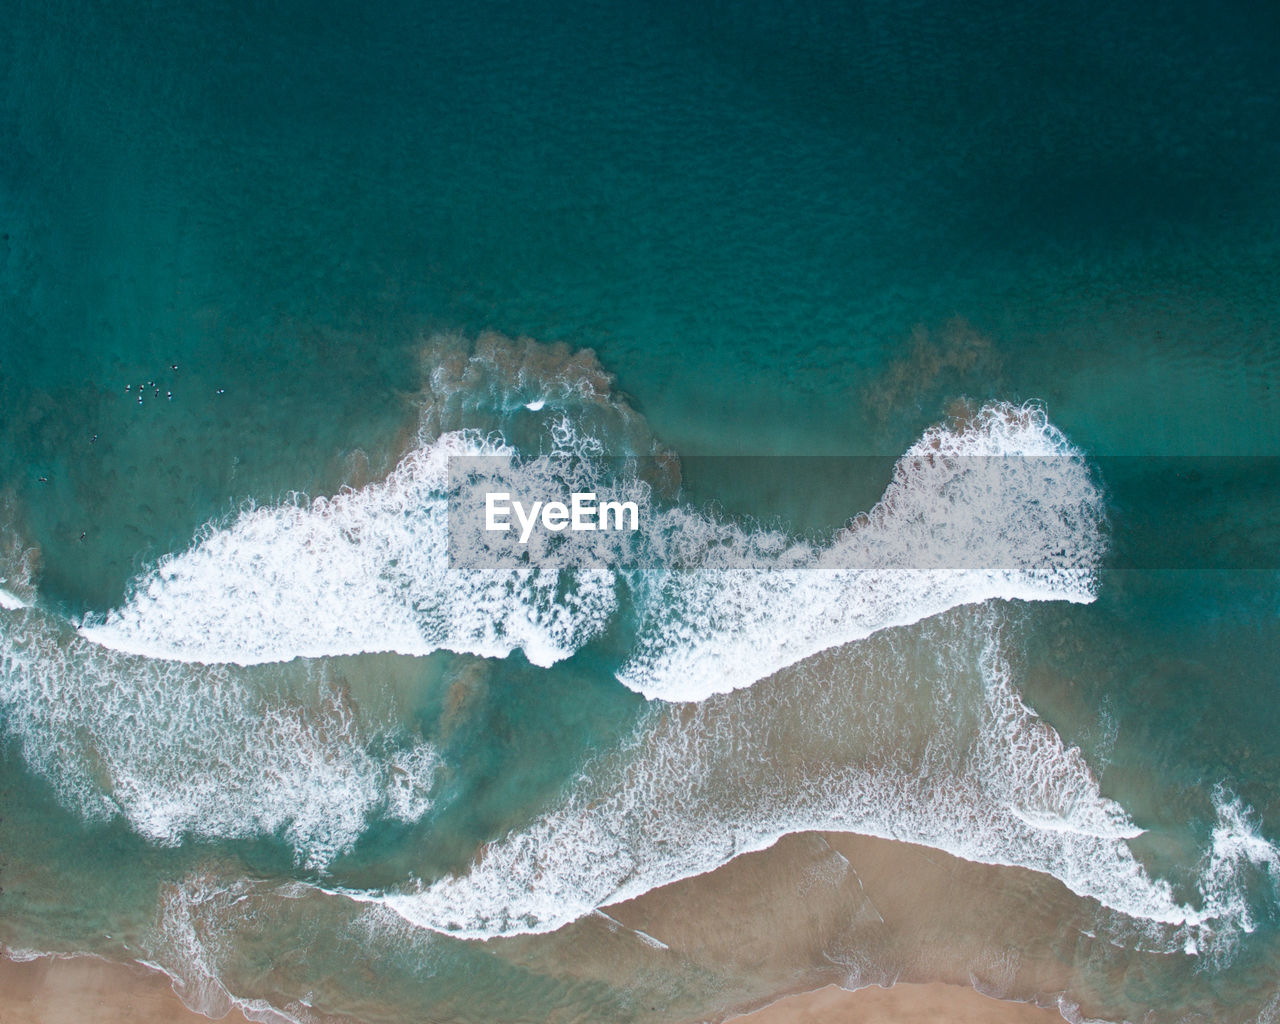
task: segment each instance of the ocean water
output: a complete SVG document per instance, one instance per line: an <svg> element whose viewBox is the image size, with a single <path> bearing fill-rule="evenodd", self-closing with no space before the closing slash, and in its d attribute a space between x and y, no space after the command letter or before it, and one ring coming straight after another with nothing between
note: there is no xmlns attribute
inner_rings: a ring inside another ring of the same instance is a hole
<svg viewBox="0 0 1280 1024"><path fill-rule="evenodd" d="M714 1019L792 988L941 979L1059 1007L1071 1020L1272 1021L1280 1010L1280 808L1277 449L1280 444L1280 82L1273 69L1280 17L1257 5L994 4L404 5L95 5L9 3L0 48L0 937L10 953L83 951L159 965L191 1006L275 1021L666 1021ZM449 460L511 458L534 484L563 486L601 455L628 457L649 528L604 566L544 550L541 563L479 567L450 561Z"/></svg>

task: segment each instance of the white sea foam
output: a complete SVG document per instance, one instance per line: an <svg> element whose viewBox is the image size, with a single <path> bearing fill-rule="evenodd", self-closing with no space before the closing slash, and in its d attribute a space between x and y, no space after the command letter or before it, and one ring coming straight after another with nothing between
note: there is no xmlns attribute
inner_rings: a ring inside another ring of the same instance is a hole
<svg viewBox="0 0 1280 1024"><path fill-rule="evenodd" d="M9 610L16 610L24 608L28 606L26 602L4 589L0 587L0 609Z"/></svg>
<svg viewBox="0 0 1280 1024"><path fill-rule="evenodd" d="M520 565L504 571L450 567L448 544L448 469L451 456L510 456L511 450L468 432L453 432L411 452L385 481L306 503L247 509L228 527L210 527L189 551L167 557L136 585L131 600L121 608L81 626L82 635L104 646L155 658L248 665L310 657L384 651L423 656L440 649L500 658L520 648L534 665L547 666L568 656L606 623L616 604L612 575L602 570L582 569L567 594L556 565ZM560 461L546 456L526 470L552 478Z"/></svg>
<svg viewBox="0 0 1280 1024"><path fill-rule="evenodd" d="M44 612L31 610L7 614L0 622L0 704L5 730L15 736L29 765L51 782L64 802L92 819L122 813L141 834L161 844L176 844L186 835L225 838L278 834L292 845L300 862L320 869L353 844L371 817L381 814L411 822L427 813L437 755L429 745L391 730L381 735L359 721L344 695L325 678L320 665L298 665L289 671L301 698L257 692L239 670L223 666L193 666L124 655L90 644Z"/></svg>
<svg viewBox="0 0 1280 1024"><path fill-rule="evenodd" d="M5 492L0 492L0 610L16 610L30 606L36 594L35 584L39 573L40 555L37 548L24 545L15 524L18 518L15 512L11 498Z"/></svg>
<svg viewBox="0 0 1280 1024"><path fill-rule="evenodd" d="M420 820L430 809L433 803L431 793L440 758L436 750L428 744L420 743L406 749L397 750L390 758L387 790L388 796L387 815L406 824Z"/></svg>
<svg viewBox="0 0 1280 1024"><path fill-rule="evenodd" d="M882 501L824 548L815 548L771 534L751 536L699 520L680 509L667 514L658 532L668 548L660 564L694 568L657 572L644 588L643 627L635 653L618 675L623 683L653 699L696 700L750 684L823 649L860 639L887 627L909 624L959 605L993 599L1091 601L1101 554L1102 499L1083 458L1037 407L987 406L962 428L932 428L899 459Z"/></svg>
<svg viewBox="0 0 1280 1024"><path fill-rule="evenodd" d="M184 836L284 835L307 864L322 867L353 843L371 814L416 821L429 807L436 754L421 744L379 758L341 699L308 708L251 693L227 662L250 664L378 649L421 655L440 648L500 657L520 648L539 666L566 657L609 624L619 581L629 588L639 611L638 641L619 678L648 697L703 702L692 708L656 707L633 743L572 786L558 809L492 845L469 873L412 890L362 895L417 925L467 938L549 931L605 905L705 871L794 830L835 829L930 845L971 860L1033 868L1136 920L1159 925L1178 948L1253 925L1242 888L1257 867L1274 879L1276 852L1232 801L1224 800L1203 875L1201 909L1186 907L1136 860L1125 841L1140 831L1117 804L1102 797L1088 764L1018 698L997 632L983 615L929 628L921 620L993 598L1091 601L1100 553L1101 499L1082 457L1037 409L996 404L962 425L932 429L900 459L882 502L825 546L742 528L680 506L655 515L631 551L640 566L614 572L571 566L578 585L566 591L559 566L464 571L448 567L446 496L450 455L513 455L508 444L465 430L424 440L386 480L327 499L246 510L230 525L209 527L189 551L166 558L138 584L129 603L74 635L14 598L0 623L0 699L27 760L86 815L124 813L143 835L168 844ZM926 633L937 671L912 676L886 628L915 624ZM601 443L557 419L553 452L522 463L552 480L556 454L598 454ZM875 635L875 642L820 652Z"/></svg>
<svg viewBox="0 0 1280 1024"><path fill-rule="evenodd" d="M1211 834L1211 844L1201 865L1201 889L1207 914L1217 919L1233 921L1237 926L1209 946L1208 952L1216 960L1223 960L1233 952L1239 934L1253 932L1257 926L1254 907L1260 895L1272 904L1280 893L1280 848L1261 835L1251 808L1220 786L1214 790L1213 797L1217 820Z"/></svg>
<svg viewBox="0 0 1280 1024"><path fill-rule="evenodd" d="M839 830L928 845L976 862L1022 866L1054 876L1073 891L1154 930L1147 940L1169 950L1182 948L1188 936L1230 931L1245 922L1224 869L1210 867L1207 878L1223 877L1221 896L1211 881L1200 910L1178 902L1167 882L1150 876L1125 842L1139 830L1119 805L1102 796L1086 760L1025 705L1014 688L995 613L984 610L950 615L806 662L757 687L681 708L656 709L626 751L585 771L556 810L489 846L468 873L416 888L371 896L419 926L470 938L550 931L604 906L715 868L738 854L767 847L787 832ZM1236 863L1237 840L1256 864L1257 849L1235 828L1219 859ZM909 664L924 656L926 671L913 673Z"/></svg>
<svg viewBox="0 0 1280 1024"><path fill-rule="evenodd" d="M1035 407L986 406L964 426L932 429L899 460L883 500L825 547L790 539L773 530L748 530L681 506L658 511L643 483L633 482L642 506L640 533L534 550L529 562L486 567L448 560L448 472L450 456L504 455L534 493L605 487L570 456L599 456L601 440L580 434L565 416L549 421L550 452L519 460L508 446L466 431L446 434L410 453L386 481L313 502L247 510L229 526L209 528L190 550L163 559L122 607L81 627L86 638L116 649L169 659L254 664L298 657L383 651L422 655L439 649L501 657L519 648L540 667L564 659L607 626L622 582L638 606L640 628L633 654L618 674L624 684L652 698L692 701L752 683L815 652L966 604L994 598L1089 601L1100 551L1101 499L1082 457Z"/></svg>
<svg viewBox="0 0 1280 1024"><path fill-rule="evenodd" d="M246 879L224 880L209 872L195 872L163 889L156 924L146 942L154 949L155 959L143 962L169 976L177 994L189 1008L217 1020L238 1009L247 1019L265 1024L307 1024L315 1018L296 1002L281 1010L262 999L248 999L233 995L224 982L228 961L234 954L234 946L223 937L224 920L238 917L234 908L252 895L253 884Z"/></svg>

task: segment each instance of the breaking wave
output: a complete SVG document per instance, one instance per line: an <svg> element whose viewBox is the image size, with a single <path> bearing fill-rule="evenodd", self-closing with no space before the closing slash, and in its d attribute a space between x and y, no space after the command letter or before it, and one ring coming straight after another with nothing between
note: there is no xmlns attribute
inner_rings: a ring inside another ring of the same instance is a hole
<svg viewBox="0 0 1280 1024"><path fill-rule="evenodd" d="M1126 842L1142 833L1118 804L1104 796L1080 749L1067 745L1017 694L996 609L958 610L906 630L896 630L793 667L757 687L690 705L657 708L627 748L588 767L555 810L487 847L467 873L411 889L354 895L383 904L418 926L469 939L552 931L594 910L713 869L740 854L765 848L785 834L803 831L844 831L931 846L974 862L1025 867L1053 876L1072 891L1144 925L1152 947L1193 952L1223 950L1254 925L1238 879L1243 871L1276 872L1278 851L1243 820L1239 806L1225 802L1201 878L1199 908L1180 903L1167 881L1150 876Z"/></svg>
<svg viewBox="0 0 1280 1024"><path fill-rule="evenodd" d="M340 686L318 665L299 665L265 694L226 666L198 667L119 654L89 643L43 611L33 609L7 614L0 622L0 700L5 730L15 738L28 765L54 787L63 803L92 820L123 814L140 834L160 844L175 845L185 837L227 838L278 835L291 845L300 864L320 869L352 846L373 816L415 822L428 812L438 756L432 747L395 726L373 727L359 718Z"/></svg>
<svg viewBox="0 0 1280 1024"><path fill-rule="evenodd" d="M1018 697L996 599L1092 601L1103 552L1104 499L1085 458L1037 407L991 404L928 431L898 459L881 501L822 542L722 518L678 499L678 470L591 355L485 335L472 346L431 351L417 438L388 478L329 497L246 508L139 577L124 605L75 629L37 606L29 579L7 567L0 588L0 704L26 761L88 818L123 813L144 837L171 845L188 836L282 835L305 866L321 870L354 844L372 817L419 821L431 807L437 751L399 726L365 721L320 662L294 660L385 651L421 656L441 649L499 658L517 651L544 668L573 655L625 616L631 628L616 678L655 702L629 744L598 756L546 815L490 844L466 874L386 891L346 893L421 927L469 939L550 931L604 906L710 869L798 830L839 830L933 846L972 861L1034 869L1150 930L1150 942L1168 950L1218 951L1255 926L1249 888L1280 880L1280 857L1238 802L1220 794L1218 824L1200 870L1199 907L1181 901L1167 882L1151 876L1127 843L1142 831L1102 792L1088 763ZM663 456L664 480L631 475L620 484L642 506L642 530L608 539L605 559L547 544L521 564L458 566L449 556L450 460L487 457L542 491L607 488L590 460L614 453Z"/></svg>
<svg viewBox="0 0 1280 1024"><path fill-rule="evenodd" d="M546 667L571 655L609 626L625 589L640 623L632 654L618 672L619 681L650 698L693 700L746 685L819 651L965 604L997 599L1090 601L1101 551L1102 499L1083 458L1037 408L991 405L961 424L930 429L899 461L882 501L825 545L789 538L777 531L744 527L686 506L661 507L646 481L633 479L628 492L642 507L643 530L616 540L611 559L575 559L572 549L495 567L454 564L449 554L450 459L498 456L543 494L606 486L583 466L604 447L563 417L548 421L547 451L525 458L505 441L469 430L446 433L410 452L386 481L312 502L248 509L227 527L210 526L187 552L167 557L138 584L126 605L82 626L82 635L104 646L157 658L244 665L318 656L384 651L421 656L442 649L498 658L521 649L533 664Z"/></svg>

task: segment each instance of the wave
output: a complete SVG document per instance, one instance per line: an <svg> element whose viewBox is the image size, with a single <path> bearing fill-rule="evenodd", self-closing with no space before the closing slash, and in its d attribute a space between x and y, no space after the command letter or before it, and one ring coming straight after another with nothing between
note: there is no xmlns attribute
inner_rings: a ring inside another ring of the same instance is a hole
<svg viewBox="0 0 1280 1024"><path fill-rule="evenodd" d="M130 599L121 607L82 622L82 635L106 647L149 657L205 663L262 664L295 658L378 652L425 655L441 649L496 658L521 649L531 662L544 668L567 657L603 628L616 607L612 576L588 570L576 572L573 594L563 595L562 565L521 567L504 574L450 569L448 553L449 461L454 458L513 460L518 446L531 457L524 474L547 488L562 486L564 455L599 455L601 435L619 452L650 455L662 453L645 424L590 351L485 333L471 343L455 335L437 335L425 343L416 440L387 479L309 502L296 495L285 503L245 507L230 524L207 523L189 550L167 556L132 584Z"/></svg>
<svg viewBox="0 0 1280 1024"><path fill-rule="evenodd" d="M41 556L39 548L24 545L15 524L20 517L16 510L16 501L8 491L0 491L0 610L17 610L30 606L36 595L35 583L39 575Z"/></svg>
<svg viewBox="0 0 1280 1024"><path fill-rule="evenodd" d="M616 673L621 683L655 701L631 741L591 762L549 813L488 845L467 873L395 889L342 893L419 928L467 939L549 932L600 908L708 870L796 831L836 830L931 846L971 861L1035 869L1138 925L1151 948L1223 956L1256 924L1254 888L1280 884L1280 856L1237 799L1217 794L1218 823L1200 869L1198 908L1149 873L1128 845L1142 830L1102 791L1088 762L1019 698L997 600L1093 601L1103 546L1104 499L1083 455L1036 407L992 404L928 431L898 459L882 500L823 543L721 518L686 504L661 504L659 489L636 477L623 482L642 505L644 530L610 540L609 559L572 557L545 545L525 564L459 569L449 558L450 459L490 458L537 490L592 489L591 459L608 451L654 454L662 451L593 357L485 336L471 350L432 356L417 439L388 478L329 497L246 508L139 577L123 605L74 629L37 605L29 580L13 572L0 579L0 707L27 763L88 819L121 814L151 841L280 835L300 864L322 871L353 845L373 818L418 822L430 811L440 755L414 733L362 717L319 657L385 651L422 656L441 649L496 658L518 651L544 668L573 655L630 612L635 633ZM209 965L210 990L194 1000L217 1008L230 998ZM197 881L172 906L224 900ZM173 919L170 940L181 948L183 920Z"/></svg>
<svg viewBox="0 0 1280 1024"><path fill-rule="evenodd" d="M243 665L374 652L426 655L441 649L501 658L520 648L534 664L546 667L568 656L603 627L616 607L612 578L602 572L579 572L574 594L563 595L558 567L519 566L504 574L450 568L448 520L450 458L513 456L512 449L471 432L452 432L410 453L385 481L310 502L244 510L229 528L210 527L189 551L166 558L137 585L127 605L81 627L82 636L102 646L154 658ZM552 475L555 460L544 457L531 471Z"/></svg>
<svg viewBox="0 0 1280 1024"><path fill-rule="evenodd" d="M752 537L678 509L664 517L659 529L671 538L657 571L640 585L643 625L635 653L619 673L619 680L648 697L677 701L698 700L753 683L822 650L866 637L881 629L910 624L957 606L998 599L1091 601L1102 553L1103 499L1083 457L1037 407L987 405L962 424L931 428L898 460L883 499L824 547L789 542L775 535Z"/></svg>
<svg viewBox="0 0 1280 1024"><path fill-rule="evenodd" d="M169 976L176 995L192 1010L217 1020L238 1009L248 1020L269 1024L317 1024L322 1018L301 1002L293 1001L279 1007L259 998L247 998L233 994L223 980L237 951L217 924L218 916L236 916L236 905L244 903L254 891L254 883L244 878L225 879L209 870L191 872L177 882L163 886L156 921L145 940L152 958L140 962Z"/></svg>
<svg viewBox="0 0 1280 1024"><path fill-rule="evenodd" d="M370 723L359 716L342 688L320 664L298 664L274 680L253 680L225 666L192 666L110 652L75 635L63 622L36 608L0 616L0 698L4 730L16 740L29 767L53 786L62 802L93 821L122 813L140 834L162 845L177 845L184 837L229 838L278 835L293 848L298 862L318 870L352 847L370 819L380 816L412 823L428 812L438 757L433 747L391 723Z"/></svg>
<svg viewBox="0 0 1280 1024"><path fill-rule="evenodd" d="M1253 810L1219 784L1213 791L1213 801L1216 817L1209 847L1200 866L1201 890L1204 896L1207 913L1217 918L1235 921L1237 928L1207 952L1214 961L1224 961L1234 950L1241 934L1252 933L1259 926L1255 906L1260 901L1250 895L1264 889L1262 897L1273 904L1280 889L1280 849L1261 835Z"/></svg>
<svg viewBox="0 0 1280 1024"><path fill-rule="evenodd" d="M450 562L449 542L450 458L497 458L535 494L608 487L588 464L605 446L561 414L545 421L545 451L524 457L503 438L465 430L442 434L409 453L386 480L328 498L246 510L228 526L210 526L188 551L166 557L135 585L127 604L81 626L81 635L106 647L156 658L247 665L307 657L387 651L420 656L440 649L500 658L518 649L543 668L564 659L604 631L616 616L620 591L629 594L639 622L637 638L618 680L649 698L696 700L754 682L813 653L965 604L999 599L1091 601L1101 541L1102 497L1082 456L1037 408L991 404L962 424L933 428L902 456L881 502L824 546L724 521L684 505L663 508L641 478L625 484L641 506L642 531L607 541L615 547L599 558L600 533L589 558L565 548L497 566Z"/></svg>
<svg viewBox="0 0 1280 1024"><path fill-rule="evenodd" d="M971 861L1028 868L1053 876L1074 892L1147 927L1144 941L1170 952L1218 947L1251 924L1231 874L1243 862L1272 864L1277 850L1260 837L1214 841L1215 857L1202 879L1200 909L1178 902L1169 883L1149 875L1126 842L1142 832L1117 803L1103 796L1086 760L1018 697L997 609L954 612L906 630L893 631L793 667L757 687L690 705L656 708L625 750L589 766L557 807L532 824L488 846L467 873L412 888L349 895L382 904L417 926L464 938L550 932L597 909L715 868L740 854L766 848L786 834L804 831L843 831L931 846Z"/></svg>

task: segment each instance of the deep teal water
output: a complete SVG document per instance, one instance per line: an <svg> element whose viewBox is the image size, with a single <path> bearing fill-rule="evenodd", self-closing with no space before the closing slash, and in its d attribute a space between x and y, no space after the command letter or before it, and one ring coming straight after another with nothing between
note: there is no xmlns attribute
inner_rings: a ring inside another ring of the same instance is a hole
<svg viewBox="0 0 1280 1024"><path fill-rule="evenodd" d="M1217 456L1273 456L1280 445L1280 192L1280 81L1273 68L1280 18L1259 6L1182 2L1154 14L1135 5L703 4L254 5L18 3L7 5L0 48L0 474L6 530L40 549L39 604L53 620L120 607L139 572L241 507L383 477L406 448L417 418L425 338L489 330L592 349L659 442L686 455L899 455L958 399L1042 402L1052 422L1088 455L1199 456L1212 483L1201 490L1143 478L1142 463L1103 460L1114 562L1091 605L1016 606L1024 699L1097 766L1102 789L1149 831L1142 857L1190 898L1223 789L1249 806L1261 839L1280 839L1275 693L1278 529L1273 471ZM622 638L609 633L550 671L510 658L364 656L325 662L317 671L438 749L445 765L430 813L411 824L377 815L326 875L299 866L281 834L152 842L123 820L85 821L9 742L0 787L0 942L27 949L102 949L123 957L146 947L160 889L216 863L219 877L298 878L360 889L464 869L479 847L551 809L593 756L614 749L654 711L611 677ZM382 947L396 997L443 1014L501 1020L567 1000L620 1020L640 1013L613 990L576 994L459 942L424 969L409 939ZM1246 881L1256 928L1223 966L1172 969L1116 995L1111 1007L1215 1010L1257 1020L1279 949L1276 896L1264 866ZM723 479L690 463L691 492L809 528L839 522L839 496L812 503L777 478ZM266 984L268 949L326 929L264 911L262 931L224 954L241 988L296 999L287 971ZM377 991L336 969L350 949L330 936L309 981L337 1011ZM269 698L305 690L305 667L247 669L243 686ZM11 732L21 711L0 702Z"/></svg>

